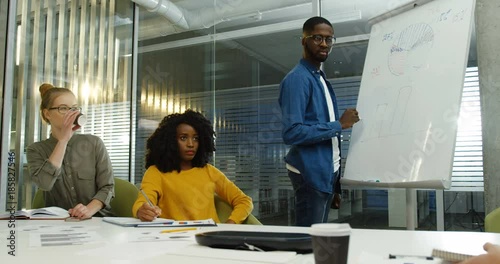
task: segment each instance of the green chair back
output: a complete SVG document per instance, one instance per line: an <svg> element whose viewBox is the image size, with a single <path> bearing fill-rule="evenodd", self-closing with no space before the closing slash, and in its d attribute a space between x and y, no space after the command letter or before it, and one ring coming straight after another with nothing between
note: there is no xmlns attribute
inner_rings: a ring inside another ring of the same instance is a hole
<svg viewBox="0 0 500 264"><path fill-rule="evenodd" d="M223 223L228 219L233 209L231 205L224 200L219 197L219 196L215 195L214 201L217 213L219 220ZM245 221L242 222L242 224L258 225L262 225L262 224L256 217L251 214L250 214Z"/></svg>
<svg viewBox="0 0 500 264"><path fill-rule="evenodd" d="M139 191L137 187L133 184L125 180L114 177L115 183L115 195L114 199L110 203L111 207L111 211L118 217L133 217L132 210L133 205L137 198Z"/></svg>
<svg viewBox="0 0 500 264"><path fill-rule="evenodd" d="M36 192L32 202L32 209L36 209L45 207L44 193L41 189L37 189L37 192Z"/></svg>
<svg viewBox="0 0 500 264"><path fill-rule="evenodd" d="M136 200L139 192L137 188L131 183L127 181L118 178L114 178L115 182L115 195L114 199L110 203L112 211L116 216L123 217L132 217L132 207ZM32 202L32 208L34 209L41 208L45 207L44 192L39 188L36 193Z"/></svg>
<svg viewBox="0 0 500 264"><path fill-rule="evenodd" d="M485 220L485 231L487 232L500 233L500 208L498 208L486 215Z"/></svg>

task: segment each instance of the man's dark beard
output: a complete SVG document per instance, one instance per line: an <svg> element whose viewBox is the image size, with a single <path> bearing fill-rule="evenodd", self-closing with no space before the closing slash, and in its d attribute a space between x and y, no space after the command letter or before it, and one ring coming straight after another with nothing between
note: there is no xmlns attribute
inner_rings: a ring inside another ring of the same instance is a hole
<svg viewBox="0 0 500 264"><path fill-rule="evenodd" d="M307 41L305 44L305 49L307 54L309 58L312 58L318 61L322 62L326 61L326 59L328 58L328 54L327 52L327 56L323 58L324 57L320 57L313 53L309 47Z"/></svg>

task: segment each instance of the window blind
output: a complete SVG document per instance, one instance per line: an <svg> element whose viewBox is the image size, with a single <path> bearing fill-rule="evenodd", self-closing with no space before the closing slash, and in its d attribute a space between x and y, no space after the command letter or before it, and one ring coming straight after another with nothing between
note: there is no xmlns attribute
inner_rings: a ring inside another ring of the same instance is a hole
<svg viewBox="0 0 500 264"><path fill-rule="evenodd" d="M125 180L129 180L130 168L130 135L131 135L130 126L131 119L130 114L130 102L118 102L114 103L89 105L87 109L82 109L87 116L87 123L81 129L81 134L91 134L100 137L104 142L112 163L114 176Z"/></svg>

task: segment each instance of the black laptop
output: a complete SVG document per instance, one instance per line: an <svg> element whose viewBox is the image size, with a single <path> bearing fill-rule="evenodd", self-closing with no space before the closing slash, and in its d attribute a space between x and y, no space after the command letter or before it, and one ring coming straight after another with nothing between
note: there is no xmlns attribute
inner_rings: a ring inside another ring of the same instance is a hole
<svg viewBox="0 0 500 264"><path fill-rule="evenodd" d="M291 233L269 232L245 231L212 231L210 232L199 233L195 235L195 237L198 244L215 248L235 249L265 251L294 251L298 253L312 253L312 244L310 234L302 233Z"/></svg>

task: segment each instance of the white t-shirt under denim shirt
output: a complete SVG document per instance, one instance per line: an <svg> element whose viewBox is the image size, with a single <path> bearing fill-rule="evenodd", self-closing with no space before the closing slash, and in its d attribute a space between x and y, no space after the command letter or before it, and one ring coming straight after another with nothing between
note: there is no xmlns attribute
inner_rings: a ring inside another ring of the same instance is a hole
<svg viewBox="0 0 500 264"><path fill-rule="evenodd" d="M320 79L324 89L326 102L327 102L328 110L329 112L330 122L332 122L336 121L335 116L333 104L328 88L324 79L321 75ZM338 171L340 167L340 151L338 141L336 137L334 137L330 140L332 140L332 151L334 167L334 172ZM287 163L286 164L286 168L291 171L295 173L300 174L300 172L298 169Z"/></svg>

